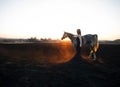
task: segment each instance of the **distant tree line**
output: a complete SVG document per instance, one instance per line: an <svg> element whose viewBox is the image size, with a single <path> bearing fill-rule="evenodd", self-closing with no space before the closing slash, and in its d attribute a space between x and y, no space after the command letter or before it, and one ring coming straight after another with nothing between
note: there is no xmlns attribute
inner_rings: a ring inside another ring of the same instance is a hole
<svg viewBox="0 0 120 87"><path fill-rule="evenodd" d="M32 38L26 40L29 42L40 42L38 41L40 40L35 37L30 37Z"/></svg>
<svg viewBox="0 0 120 87"><path fill-rule="evenodd" d="M15 43L20 42L39 42L46 41L44 42L55 41L61 41L57 39L58 40L54 40L50 38L41 38L39 39L35 37L29 37L31 38L23 39L11 39L13 38L8 39L4 38L0 38L0 42L11 42Z"/></svg>

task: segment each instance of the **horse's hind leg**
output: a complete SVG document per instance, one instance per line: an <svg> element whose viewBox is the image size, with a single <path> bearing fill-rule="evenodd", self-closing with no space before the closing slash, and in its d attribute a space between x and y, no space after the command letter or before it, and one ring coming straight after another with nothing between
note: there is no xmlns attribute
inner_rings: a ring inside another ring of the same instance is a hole
<svg viewBox="0 0 120 87"><path fill-rule="evenodd" d="M93 60L96 60L96 55L94 51L95 50L91 50L89 55L88 58L93 58Z"/></svg>
<svg viewBox="0 0 120 87"><path fill-rule="evenodd" d="M96 60L96 55L94 51L93 54L93 60Z"/></svg>
<svg viewBox="0 0 120 87"><path fill-rule="evenodd" d="M93 51L91 50L89 55L88 58L91 58L92 56Z"/></svg>

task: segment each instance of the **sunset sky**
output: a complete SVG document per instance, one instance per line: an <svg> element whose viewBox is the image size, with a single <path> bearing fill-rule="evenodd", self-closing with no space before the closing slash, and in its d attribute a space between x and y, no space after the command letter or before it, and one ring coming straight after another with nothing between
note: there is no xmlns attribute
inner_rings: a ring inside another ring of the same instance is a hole
<svg viewBox="0 0 120 87"><path fill-rule="evenodd" d="M82 35L89 34L98 34L100 40L109 40L120 39L120 0L0 0L0 37L13 38L30 38L28 37L47 38L59 39L61 38L64 31L70 32L74 34L76 34L76 29L80 28L82 32Z"/></svg>

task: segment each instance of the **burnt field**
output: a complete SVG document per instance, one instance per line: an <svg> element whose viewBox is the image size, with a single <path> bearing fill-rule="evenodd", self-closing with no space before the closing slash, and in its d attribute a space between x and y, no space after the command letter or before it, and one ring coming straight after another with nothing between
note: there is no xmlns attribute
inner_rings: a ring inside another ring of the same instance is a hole
<svg viewBox="0 0 120 87"><path fill-rule="evenodd" d="M77 57L79 56L74 53L76 53L71 43L67 43L63 42L61 43L39 43L9 44L0 44L0 87L119 87L120 85L120 45L110 44L100 44L99 50L97 52L97 60L95 61L90 61L86 59L82 59Z"/></svg>

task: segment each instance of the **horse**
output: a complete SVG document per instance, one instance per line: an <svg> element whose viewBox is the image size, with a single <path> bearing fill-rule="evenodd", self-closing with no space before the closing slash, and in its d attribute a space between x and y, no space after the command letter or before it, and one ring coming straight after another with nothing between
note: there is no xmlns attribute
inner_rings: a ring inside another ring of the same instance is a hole
<svg viewBox="0 0 120 87"><path fill-rule="evenodd" d="M88 55L88 57L86 57L90 59L90 58L93 58L93 60L96 60L96 53L99 47L98 37L97 34L86 34L86 35L82 36L82 50L86 51L82 53L86 53ZM67 32L64 32L63 36L62 36L62 38L61 38L62 41L64 39L68 37L71 41L76 50L77 49L77 44L79 44L77 43L77 38L76 35ZM92 56L94 56L92 57ZM86 52L87 52L87 53Z"/></svg>

